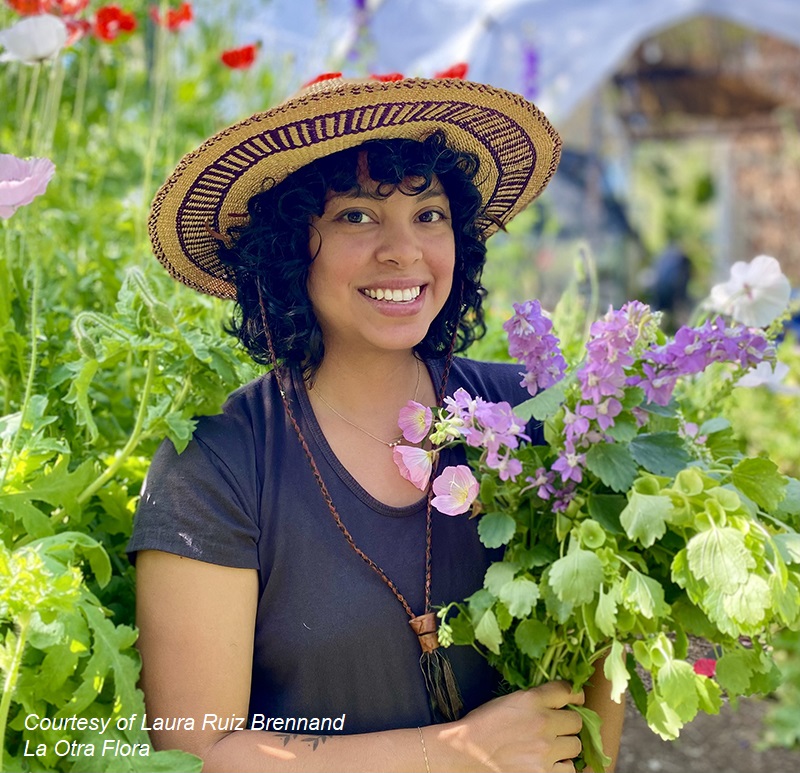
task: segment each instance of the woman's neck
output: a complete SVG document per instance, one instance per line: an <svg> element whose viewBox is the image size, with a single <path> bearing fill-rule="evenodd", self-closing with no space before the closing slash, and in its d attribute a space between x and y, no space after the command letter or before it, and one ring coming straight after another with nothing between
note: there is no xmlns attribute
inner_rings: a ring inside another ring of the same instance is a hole
<svg viewBox="0 0 800 773"><path fill-rule="evenodd" d="M387 353L361 360L355 357L338 358L327 353L311 384L307 385L309 396L318 419L329 418L328 427L335 426L340 422L355 425L363 432L389 440L397 437L399 411L412 399L425 405L433 405L435 401L435 390L427 368L411 351Z"/></svg>

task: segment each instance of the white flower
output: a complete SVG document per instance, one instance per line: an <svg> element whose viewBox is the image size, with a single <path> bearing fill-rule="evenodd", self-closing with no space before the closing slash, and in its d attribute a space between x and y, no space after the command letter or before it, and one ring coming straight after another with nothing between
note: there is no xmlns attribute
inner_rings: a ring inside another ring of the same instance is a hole
<svg viewBox="0 0 800 773"><path fill-rule="evenodd" d="M746 325L756 327L763 327L768 325L787 309L791 289L789 281L782 272L778 261L771 256L759 255L748 263L741 261L732 264L729 281L713 286L709 299L711 307L718 312L728 314L737 321Z"/></svg>
<svg viewBox="0 0 800 773"><path fill-rule="evenodd" d="M0 43L6 50L0 56L1 61L18 60L28 65L55 57L66 44L68 36L67 26L63 20L51 14L41 14L25 18L5 30L0 30Z"/></svg>
<svg viewBox="0 0 800 773"><path fill-rule="evenodd" d="M763 361L758 364L756 368L750 370L736 382L736 386L745 387L750 387L767 386L771 389L779 388L789 371L789 366L783 362L775 362L774 371L771 363Z"/></svg>

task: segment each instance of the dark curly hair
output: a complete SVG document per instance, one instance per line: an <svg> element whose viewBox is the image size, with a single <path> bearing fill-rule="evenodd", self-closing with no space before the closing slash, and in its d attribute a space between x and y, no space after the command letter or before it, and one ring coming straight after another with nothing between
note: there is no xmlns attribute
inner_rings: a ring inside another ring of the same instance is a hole
<svg viewBox="0 0 800 773"><path fill-rule="evenodd" d="M324 355L323 337L307 293L308 272L313 259L309 247L309 227L313 216L322 216L328 191L345 194L362 192L358 181L359 159L365 157L369 175L377 184L378 196L388 196L396 189L413 196L430 187L434 175L440 180L451 205L456 260L452 290L443 308L431 324L426 336L414 349L421 358L437 358L448 354L455 340L454 351L462 351L485 333L482 302L486 292L480 282L487 252L476 222L482 207L482 199L473 181L478 171L478 159L471 154L450 149L443 132L437 131L423 141L404 139L375 140L320 158L250 198L248 205L249 224L231 230L232 245L219 247L220 260L231 269L237 289L237 307L227 331L238 337L256 363L271 364L271 357L264 329L259 291L263 299L276 360L302 368L306 378L312 378Z"/></svg>

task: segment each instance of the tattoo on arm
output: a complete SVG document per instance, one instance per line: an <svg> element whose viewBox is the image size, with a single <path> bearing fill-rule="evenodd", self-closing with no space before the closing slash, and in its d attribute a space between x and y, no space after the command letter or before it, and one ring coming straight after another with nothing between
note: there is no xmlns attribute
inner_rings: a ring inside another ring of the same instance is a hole
<svg viewBox="0 0 800 773"><path fill-rule="evenodd" d="M277 737L281 739L284 747L288 745L289 742L300 738L301 742L307 744L311 747L312 751L317 749L321 743L323 744L332 736L328 735L310 736L301 738L298 734L276 734Z"/></svg>

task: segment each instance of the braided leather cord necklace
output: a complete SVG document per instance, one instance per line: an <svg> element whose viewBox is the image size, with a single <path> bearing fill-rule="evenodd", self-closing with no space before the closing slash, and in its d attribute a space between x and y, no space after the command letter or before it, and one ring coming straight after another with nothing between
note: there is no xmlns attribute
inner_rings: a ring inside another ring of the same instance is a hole
<svg viewBox="0 0 800 773"><path fill-rule="evenodd" d="M451 663L439 646L436 615L432 610L431 597L432 573L432 488L429 484L426 500L424 613L417 616L402 593L376 562L360 549L340 517L313 455L295 415L283 384L283 368L278 365L260 284L257 279L260 309L267 344L282 402L286 413L307 458L323 498L339 530L354 552L368 565L390 590L409 616L409 623L417 636L421 648L420 665L434 718L438 722L448 722L459 718L463 704ZM446 392L446 386L452 362L457 330L456 325L444 368L437 403L442 406ZM430 479L435 478L435 467Z"/></svg>

